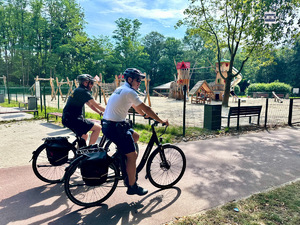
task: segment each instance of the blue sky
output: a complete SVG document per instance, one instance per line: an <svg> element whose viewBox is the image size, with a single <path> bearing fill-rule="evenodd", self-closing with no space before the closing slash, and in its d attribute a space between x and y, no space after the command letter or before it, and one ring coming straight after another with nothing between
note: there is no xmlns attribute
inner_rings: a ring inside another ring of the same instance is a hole
<svg viewBox="0 0 300 225"><path fill-rule="evenodd" d="M157 31L167 37L183 38L186 28L184 27L175 30L174 26L178 20L183 18L183 11L188 7L188 0L77 0L83 9L85 14L85 21L87 22L85 31L87 32L90 37L95 36L103 35L111 37L116 27L115 21L119 18L138 19L142 24L140 30L141 35L144 36L152 31Z"/></svg>

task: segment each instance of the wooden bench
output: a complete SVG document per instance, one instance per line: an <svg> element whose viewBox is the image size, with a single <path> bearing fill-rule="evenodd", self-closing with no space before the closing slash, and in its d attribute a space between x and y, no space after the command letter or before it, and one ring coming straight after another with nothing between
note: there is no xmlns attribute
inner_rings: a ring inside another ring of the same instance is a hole
<svg viewBox="0 0 300 225"><path fill-rule="evenodd" d="M47 113L47 122L49 122L49 116L52 115L50 116L55 116L57 120L58 117L62 118L60 117L62 117L62 113L58 112L49 112L51 113ZM90 120L92 122L101 124L101 121L100 120L92 119L87 119Z"/></svg>
<svg viewBox="0 0 300 225"><path fill-rule="evenodd" d="M38 110L21 110L19 111L8 111L0 112L0 114L4 114L15 113L22 113L33 112L35 117L35 115L38 115Z"/></svg>
<svg viewBox="0 0 300 225"><path fill-rule="evenodd" d="M226 118L228 119L227 126L228 128L230 125L230 118L247 117L249 117L249 123L251 123L251 120L252 116L256 116L258 117L257 122L258 126L259 125L261 109L262 109L262 106L242 106L238 107L230 107L228 114L228 116L222 116L222 118Z"/></svg>
<svg viewBox="0 0 300 225"><path fill-rule="evenodd" d="M62 117L62 113L58 112L49 112L51 113L47 113L47 122L49 122L49 118L50 114L51 116L55 116L57 120L58 117Z"/></svg>
<svg viewBox="0 0 300 225"><path fill-rule="evenodd" d="M131 115L133 119L132 120L133 124L135 124L135 116L137 116L144 117L138 113L131 107L128 111L128 117L130 121L131 119ZM146 118L144 119L148 119L148 124L150 125L151 118Z"/></svg>

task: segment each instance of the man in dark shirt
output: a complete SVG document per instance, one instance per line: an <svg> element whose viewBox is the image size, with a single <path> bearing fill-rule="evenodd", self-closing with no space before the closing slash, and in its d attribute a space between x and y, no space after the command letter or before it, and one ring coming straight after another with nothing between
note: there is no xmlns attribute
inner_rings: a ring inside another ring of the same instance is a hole
<svg viewBox="0 0 300 225"><path fill-rule="evenodd" d="M95 144L98 138L101 129L100 124L94 123L84 118L82 112L83 104L87 104L92 110L101 115L106 109L94 100L90 92L93 86L95 79L90 75L86 74L82 74L77 77L77 79L80 85L73 92L69 97L67 102L63 110L62 122L64 126L69 128L79 136L87 141L88 137L88 132L92 131L88 145Z"/></svg>

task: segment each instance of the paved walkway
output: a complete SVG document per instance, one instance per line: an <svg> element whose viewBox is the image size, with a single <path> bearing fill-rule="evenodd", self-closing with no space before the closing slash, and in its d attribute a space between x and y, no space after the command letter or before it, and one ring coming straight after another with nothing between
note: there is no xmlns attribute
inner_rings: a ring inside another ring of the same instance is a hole
<svg viewBox="0 0 300 225"><path fill-rule="evenodd" d="M86 209L75 205L66 198L62 184L50 185L44 183L34 176L29 161L31 157L31 152L41 144L40 137L55 135L71 134L68 130L47 123L35 122L35 126L39 133L35 133L36 143L28 143L15 149L10 148L11 144L2 139L1 144L1 158L8 156L13 163L14 157L22 153L22 157L18 156L18 165L7 166L0 168L0 224L90 224L163 224L177 217L192 214L235 200L299 179L300 169L300 128L283 128L267 132L254 133L178 144L184 151L187 157L187 168L184 177L175 187L165 190L159 190L155 188L141 175L138 183L150 190L149 194L144 197L126 195L124 187L117 188L116 192L103 205ZM0 133L2 138L4 132L17 127L0 125ZM22 131L21 127L26 127L26 122L15 131L15 137L16 143Z"/></svg>

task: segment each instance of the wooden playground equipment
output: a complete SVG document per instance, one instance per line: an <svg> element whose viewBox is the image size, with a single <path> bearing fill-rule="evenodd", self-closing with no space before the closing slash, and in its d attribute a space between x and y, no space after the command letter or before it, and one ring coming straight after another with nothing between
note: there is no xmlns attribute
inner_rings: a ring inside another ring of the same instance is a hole
<svg viewBox="0 0 300 225"><path fill-rule="evenodd" d="M55 93L55 89L53 81L55 79L51 78L39 78L37 75L35 79L34 77L35 83L30 87L31 93L33 96L35 92L36 94L36 88L38 83L39 86L39 82L42 81L50 81L51 93L51 99L52 97L51 101L52 100L56 98L55 95L56 95Z"/></svg>
<svg viewBox="0 0 300 225"><path fill-rule="evenodd" d="M183 61L176 64L176 61L175 63L177 71L177 76L176 81L171 83L170 88L169 96L170 98L174 98L176 99L181 100L184 98L184 94L183 87L186 86L187 90L187 97L188 95L190 80L190 62L185 62Z"/></svg>
<svg viewBox="0 0 300 225"><path fill-rule="evenodd" d="M73 81L70 81L68 77L66 79L68 80L64 82L64 79L63 79L59 82L57 77L56 76L56 81L57 87L54 98L55 98L55 97L59 90L59 92L61 97L64 102L66 102L66 101L68 97L72 92L73 86ZM67 84L69 87L67 94L64 96L61 90L61 86L65 84Z"/></svg>
<svg viewBox="0 0 300 225"><path fill-rule="evenodd" d="M207 84L206 81L201 81L197 82L195 86L192 89L190 93L191 97L191 103L198 103L202 104L209 103L213 100L223 100L223 98L225 90L225 81L222 77L221 74L222 73L222 74L225 78L228 76L227 73L229 69L230 63L230 61L226 60L224 60L219 63L221 63L220 67L221 71L222 72L220 73L218 63L219 62L216 63L215 68L216 75L215 82ZM234 92L234 87L242 80L242 76L243 75L239 74L232 80L231 85L231 93L230 93L233 98L233 100L237 100L238 98L236 94ZM237 74L237 70L233 67L233 74ZM208 100L202 100L204 99L210 99Z"/></svg>
<svg viewBox="0 0 300 225"><path fill-rule="evenodd" d="M101 89L101 94L103 97L105 105L107 105L107 100L117 87L121 86L125 81L125 80L122 74L118 75L115 75L115 79L114 82L110 83L107 83L103 82L102 75L103 74L98 74L100 75L95 77L97 85L94 85L93 90L93 95L96 100L99 92L99 86ZM142 82L145 82L145 94L143 94L139 92L141 95L145 95L144 102L145 104L148 99L148 105L151 106L150 96L149 91L149 86L150 80L146 74L147 73L144 73L145 77L146 78L142 79Z"/></svg>
<svg viewBox="0 0 300 225"><path fill-rule="evenodd" d="M2 78L5 88L6 86L6 76L2 75L4 76L0 77L1 80Z"/></svg>
<svg viewBox="0 0 300 225"><path fill-rule="evenodd" d="M278 95L273 91L272 90L272 94L275 102L282 103L283 103L283 100L279 97L279 93ZM282 97L285 97L283 96L285 95L281 94Z"/></svg>
<svg viewBox="0 0 300 225"><path fill-rule="evenodd" d="M211 88L205 80L201 80L203 81L198 81L194 87L193 87L189 93L191 97L191 103L193 103L206 104L211 103L212 98L214 94L213 90Z"/></svg>
<svg viewBox="0 0 300 225"><path fill-rule="evenodd" d="M72 92L73 84L74 82L69 80L68 77L66 79L68 80L64 82L64 79L63 78L60 82L56 76L56 79L49 77L51 78L41 78L37 76L34 78L35 82L30 88L31 92L32 95L36 95L33 93L36 93L37 86L41 86L39 84L40 81L49 81L51 89L51 101L56 100L56 97L59 91L59 93L63 101L66 102L66 100L71 93ZM68 92L65 97L63 94L61 88L63 84L68 84L69 87ZM56 85L57 87L55 89L54 81L56 81Z"/></svg>
<svg viewBox="0 0 300 225"><path fill-rule="evenodd" d="M51 101L55 99L56 101L56 97L59 93L63 101L66 102L68 97L69 97L72 92L73 88L73 84L76 88L80 85L79 84L75 78L74 81L71 80L67 77L65 82L62 78L60 82L56 76L56 79L52 78L40 78L36 75L35 82L30 88L32 95L35 95L37 86L39 89L39 82L42 81L48 81L50 82L51 92ZM96 101L98 97L99 96L103 96L104 101L105 105L107 104L107 100L109 97L114 91L114 90L125 82L123 75L115 75L115 79L114 82L110 83L105 83L103 80L101 72L100 74L95 76L96 81L92 89L92 94ZM140 94L145 96L144 101L145 104L148 99L148 105L151 106L150 96L149 91L149 86L150 80L146 74L144 72L145 78L141 81L146 83L145 84L145 93L140 93L139 91ZM66 95L63 95L62 88L63 85L68 85L68 91ZM54 84L54 83L56 82L56 88Z"/></svg>

